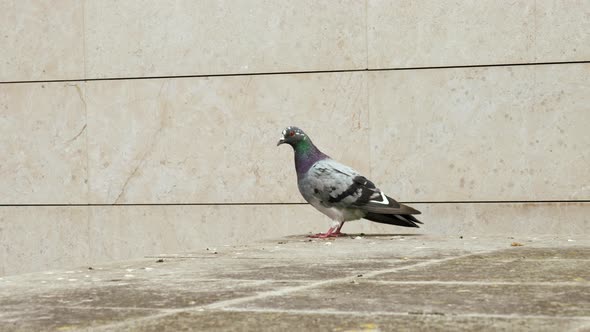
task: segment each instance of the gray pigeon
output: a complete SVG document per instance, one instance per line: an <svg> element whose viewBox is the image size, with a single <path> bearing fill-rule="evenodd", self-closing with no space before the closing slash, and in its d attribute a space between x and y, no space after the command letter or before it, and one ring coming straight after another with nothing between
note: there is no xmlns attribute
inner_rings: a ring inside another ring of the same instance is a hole
<svg viewBox="0 0 590 332"><path fill-rule="evenodd" d="M420 211L406 205L399 203L387 196L370 181L353 169L334 160L319 150L302 130L291 125L283 131L277 146L286 143L292 146L294 150L296 171L299 190L305 200L318 210L332 219L333 223L326 233L321 233L311 236L319 238L336 237L344 234L340 232L344 222L364 218L375 222L408 227L419 227L416 223L423 224L411 214L420 214Z"/></svg>

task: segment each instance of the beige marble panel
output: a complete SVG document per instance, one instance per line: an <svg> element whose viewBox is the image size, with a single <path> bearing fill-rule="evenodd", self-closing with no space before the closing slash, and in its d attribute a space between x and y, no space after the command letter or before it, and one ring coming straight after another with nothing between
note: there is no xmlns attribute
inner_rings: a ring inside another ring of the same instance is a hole
<svg viewBox="0 0 590 332"><path fill-rule="evenodd" d="M0 81L46 80L63 79L72 79L84 77L83 17L83 2L76 0L57 0L47 1L25 0L0 1Z"/></svg>
<svg viewBox="0 0 590 332"><path fill-rule="evenodd" d="M224 245L234 245L252 243L262 239L275 238L289 235L325 231L329 226L329 221L308 205L267 205L249 206L245 205L193 206L104 206L92 207L90 223L91 243L91 257L97 262L135 258L153 255L178 253L194 251L206 253L206 247L223 251Z"/></svg>
<svg viewBox="0 0 590 332"><path fill-rule="evenodd" d="M191 252L207 254L206 248L215 249L221 253L228 246L254 243L263 240L291 237L285 240L306 241L308 235L327 231L331 223L330 219L307 204L275 204L271 205L166 205L134 206L91 206L90 221L90 256L93 262L106 262L114 260L130 259L163 254L177 254ZM413 229L389 226L380 227L367 220L347 223L344 227L346 232L355 234L377 232L388 234L411 233ZM418 233L425 231L421 228Z"/></svg>
<svg viewBox="0 0 590 332"><path fill-rule="evenodd" d="M0 207L0 275L16 274L60 268L67 268L85 264L88 260L89 249L88 212L86 207L49 207L33 206L7 207Z"/></svg>
<svg viewBox="0 0 590 332"><path fill-rule="evenodd" d="M292 150L287 146L276 146L281 131L288 125L297 125L304 129L321 149L336 158L352 165L367 174L369 170L368 131L368 113L366 109L366 76L362 73L333 73L329 74L308 74L203 78L88 82L88 115L90 194L92 203L260 202L293 202L301 200L296 184Z"/></svg>
<svg viewBox="0 0 590 332"><path fill-rule="evenodd" d="M424 223L419 229L413 228L403 228L373 223L369 223L365 231L369 233L407 233L428 234L448 236L504 236L509 237L562 236L582 236L590 232L590 202L581 202L577 203L489 203L409 204L423 213L416 217ZM506 239L508 247L512 241Z"/></svg>
<svg viewBox="0 0 590 332"><path fill-rule="evenodd" d="M80 83L31 83L29 84L8 84L0 85L0 131L2 135L0 139L0 155L2 159L0 166L0 204L59 203L87 203L87 188L86 115L84 96L84 86Z"/></svg>
<svg viewBox="0 0 590 332"><path fill-rule="evenodd" d="M274 205L126 206L56 207L0 207L0 275L6 275L53 269L63 269L94 265L98 263L164 254L176 254L188 252L207 253L206 248L213 248L222 252L226 246L253 243L260 240L289 236L288 241L304 241L307 234L326 231L329 223L327 218L308 205L280 205ZM420 229L407 228L378 224L364 220L347 223L342 230L351 234L359 233L388 235L425 234L448 236L505 236L508 246L511 241L509 237L560 236L578 236L590 232L590 203L493 204L411 204L423 212L419 217L424 223Z"/></svg>
<svg viewBox="0 0 590 332"><path fill-rule="evenodd" d="M147 4L143 1L103 1L87 1L85 11L87 68L89 77L123 77L239 73L366 68L365 2L352 0L340 1L316 1L312 0L294 1L216 0L151 1Z"/></svg>
<svg viewBox="0 0 590 332"><path fill-rule="evenodd" d="M384 0L368 0L368 58L369 68L417 67L536 62L581 61L590 59L590 19L590 2L583 0L542 0L536 1L520 0L516 1L474 0L457 1L453 2L432 0L421 1L401 0L392 1Z"/></svg>
<svg viewBox="0 0 590 332"><path fill-rule="evenodd" d="M535 18L536 31L535 48L535 60L539 62L562 61L590 61L590 2L586 0L535 0L536 9Z"/></svg>
<svg viewBox="0 0 590 332"><path fill-rule="evenodd" d="M377 72L370 73L369 87L372 167L373 179L382 189L403 200L416 201L481 200L541 200L590 199L590 149L590 136L587 129L590 118L590 64L531 66Z"/></svg>
<svg viewBox="0 0 590 332"><path fill-rule="evenodd" d="M325 232L329 226L329 219L309 205L260 205L254 206L114 206L92 207L90 222L90 256L93 262L127 259L162 254L175 254L185 252L206 252L206 248L214 248L221 252L228 245L250 244L260 240L294 236L291 240L304 240L308 234ZM411 204L423 212L419 217L424 223L419 229L378 224L365 220L350 222L343 227L343 231L352 234L427 234L449 236L487 236L491 235L506 236L562 236L586 234L590 231L590 203L515 204Z"/></svg>
<svg viewBox="0 0 590 332"><path fill-rule="evenodd" d="M511 2L490 0L445 1L431 0L420 1L402 0L391 1L387 0L368 0L368 42L369 68L411 67L509 63L527 62L534 58L533 48L535 39L534 28L534 2L525 0Z"/></svg>

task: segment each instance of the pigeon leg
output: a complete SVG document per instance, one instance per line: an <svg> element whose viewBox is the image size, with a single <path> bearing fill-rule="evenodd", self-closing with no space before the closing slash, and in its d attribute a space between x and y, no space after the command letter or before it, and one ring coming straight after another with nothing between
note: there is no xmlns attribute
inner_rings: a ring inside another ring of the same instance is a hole
<svg viewBox="0 0 590 332"><path fill-rule="evenodd" d="M341 222L338 227L334 232L330 234L330 237L334 237L345 236L347 235L345 233L341 233L340 231L344 224L344 222Z"/></svg>
<svg viewBox="0 0 590 332"><path fill-rule="evenodd" d="M336 229L336 227L330 227L328 231L325 233L320 233L313 235L308 236L311 238L327 238L332 237Z"/></svg>

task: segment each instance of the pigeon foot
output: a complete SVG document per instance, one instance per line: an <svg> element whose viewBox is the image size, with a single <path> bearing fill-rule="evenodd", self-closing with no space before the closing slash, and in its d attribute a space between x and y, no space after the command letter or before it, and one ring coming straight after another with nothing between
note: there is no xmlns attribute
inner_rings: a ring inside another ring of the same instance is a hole
<svg viewBox="0 0 590 332"><path fill-rule="evenodd" d="M334 227L329 229L326 233L320 233L313 235L308 236L311 238L326 238L335 237L346 236L346 234L340 232L340 228L343 226L341 225L340 224L338 228Z"/></svg>

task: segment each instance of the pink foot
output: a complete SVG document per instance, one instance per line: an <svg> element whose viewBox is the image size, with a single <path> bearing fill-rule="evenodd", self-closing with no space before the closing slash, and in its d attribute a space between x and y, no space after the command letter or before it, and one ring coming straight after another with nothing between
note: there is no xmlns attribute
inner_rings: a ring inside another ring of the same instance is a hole
<svg viewBox="0 0 590 332"><path fill-rule="evenodd" d="M345 233L341 233L340 230L342 227L343 223L339 223L341 224L337 227L332 227L325 233L320 233L313 235L308 236L311 238L326 238L333 237L346 236L346 234Z"/></svg>
<svg viewBox="0 0 590 332"><path fill-rule="evenodd" d="M328 232L326 233L320 233L313 235L308 236L311 238L324 238L337 237L346 236L347 234L339 232Z"/></svg>

